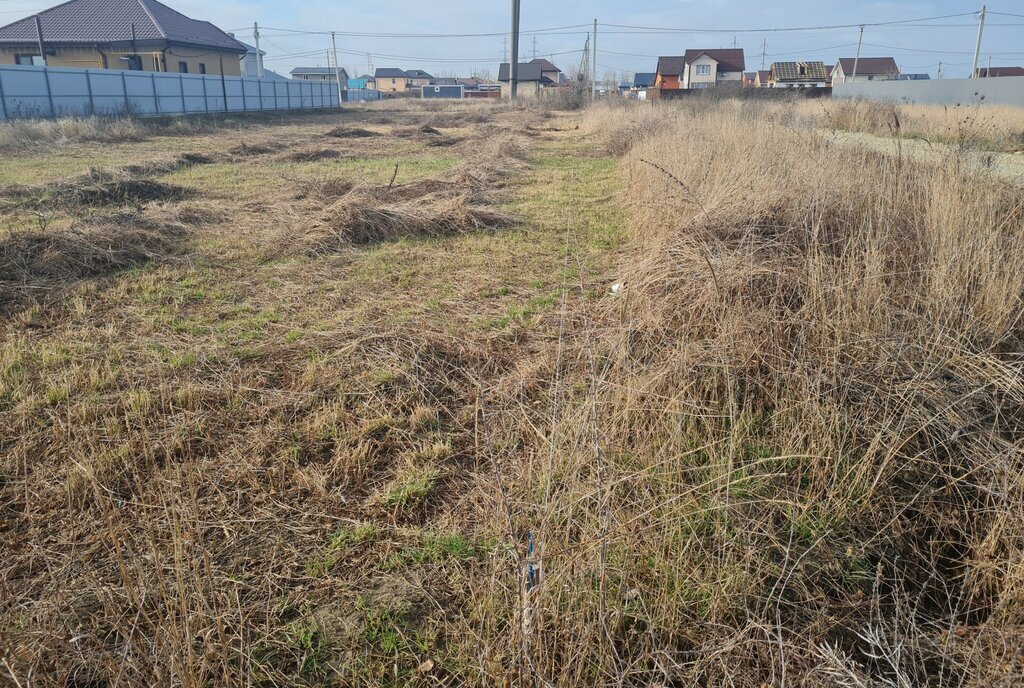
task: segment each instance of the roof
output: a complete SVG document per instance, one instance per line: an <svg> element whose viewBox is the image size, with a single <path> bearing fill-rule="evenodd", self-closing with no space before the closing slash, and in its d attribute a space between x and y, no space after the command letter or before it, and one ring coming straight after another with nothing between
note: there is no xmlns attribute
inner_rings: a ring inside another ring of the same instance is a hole
<svg viewBox="0 0 1024 688"><path fill-rule="evenodd" d="M636 73L634 76L633 86L639 88L644 88L653 86L656 78L656 73Z"/></svg>
<svg viewBox="0 0 1024 688"><path fill-rule="evenodd" d="M209 22L192 19L155 0L71 0L0 28L0 43L37 44L35 17L39 17L44 41L48 43L70 45L83 44L127 43L131 41L133 25L137 42L164 42L220 49L241 54L248 51L245 46Z"/></svg>
<svg viewBox="0 0 1024 688"><path fill-rule="evenodd" d="M860 57L859 61L855 58L839 58L838 63L845 75L852 75L854 70L854 64L857 63L857 75L877 75L898 74L899 70L893 57Z"/></svg>
<svg viewBox="0 0 1024 688"><path fill-rule="evenodd" d="M541 65L530 63L518 63L518 69L517 80L521 82L527 82L538 81L542 83L554 83L548 78L543 76ZM510 63L501 63L499 70L499 75L498 80L502 82L506 82L510 80Z"/></svg>
<svg viewBox="0 0 1024 688"><path fill-rule="evenodd" d="M228 33L228 35L235 39L239 43L246 48L246 53L256 55L256 50L255 46L253 46L243 41L238 40L233 33ZM259 52L260 55L267 55L266 51L261 49Z"/></svg>
<svg viewBox="0 0 1024 688"><path fill-rule="evenodd" d="M658 60L657 72L664 76L677 76L682 74L686 64L684 56L661 56Z"/></svg>
<svg viewBox="0 0 1024 688"><path fill-rule="evenodd" d="M811 82L828 81L828 72L824 63L819 61L809 62L796 61L794 62L776 62L771 65L771 76L775 81L796 82Z"/></svg>
<svg viewBox="0 0 1024 688"><path fill-rule="evenodd" d="M1024 67L1016 66L1006 66L1002 67L979 68L978 73L979 77L985 78L990 77L1001 77L1024 76Z"/></svg>
<svg viewBox="0 0 1024 688"><path fill-rule="evenodd" d="M415 78L417 79L422 78L433 79L432 75L422 70L415 69L411 70L406 70L404 75L408 78Z"/></svg>
<svg viewBox="0 0 1024 688"><path fill-rule="evenodd" d="M728 72L737 71L742 72L745 68L745 62L743 49L736 48L734 49L695 49L687 50L684 56L685 64L689 64L699 57L703 54L707 55L718 62L718 71L724 71Z"/></svg>
<svg viewBox="0 0 1024 688"><path fill-rule="evenodd" d="M325 75L333 75L335 72L334 68L330 67L296 67L289 73L294 74ZM344 69L339 70L344 72Z"/></svg>
<svg viewBox="0 0 1024 688"><path fill-rule="evenodd" d="M406 73L404 70L396 68L377 68L375 71L375 78L406 78Z"/></svg>
<svg viewBox="0 0 1024 688"><path fill-rule="evenodd" d="M374 80L374 77L366 74L364 74L360 76L359 75L358 80Z"/></svg>
<svg viewBox="0 0 1024 688"><path fill-rule="evenodd" d="M903 73L899 75L898 80L905 81L931 80L930 74L926 73ZM1024 75L1024 71L1022 71L1022 75Z"/></svg>
<svg viewBox="0 0 1024 688"><path fill-rule="evenodd" d="M766 70L758 70L756 74L757 80L761 83L767 83L770 78L770 71Z"/></svg>
<svg viewBox="0 0 1024 688"><path fill-rule="evenodd" d="M442 77L438 78L433 78L431 85L443 85L445 86L460 85L458 79L451 77Z"/></svg>
<svg viewBox="0 0 1024 688"><path fill-rule="evenodd" d="M553 71L560 72L561 70L556 66L552 63L546 59L540 58L536 58L531 60L529 64L536 64L541 66L542 71L548 72L549 71Z"/></svg>

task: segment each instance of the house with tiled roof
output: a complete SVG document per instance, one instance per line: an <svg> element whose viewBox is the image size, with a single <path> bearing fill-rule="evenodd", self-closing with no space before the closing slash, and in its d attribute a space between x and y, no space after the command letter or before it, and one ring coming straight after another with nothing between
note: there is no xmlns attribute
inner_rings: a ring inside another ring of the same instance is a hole
<svg viewBox="0 0 1024 688"><path fill-rule="evenodd" d="M675 90L681 88L681 77L685 68L685 60L684 56L659 56L655 75L654 88L660 90Z"/></svg>
<svg viewBox="0 0 1024 688"><path fill-rule="evenodd" d="M832 72L832 84L837 85L847 83L873 81L894 80L898 79L900 72L894 58L890 57L862 57L858 58L839 58Z"/></svg>
<svg viewBox="0 0 1024 688"><path fill-rule="evenodd" d="M683 65L680 81L681 89L702 89L733 82L738 86L742 84L742 73L746 69L743 49L692 49L686 51L683 57Z"/></svg>
<svg viewBox="0 0 1024 688"><path fill-rule="evenodd" d="M529 98L540 97L544 89L556 85L550 77L544 75L543 65L534 63L519 63L517 67L517 97L525 97ZM511 96L511 63L500 63L498 80L501 85L501 94L504 99Z"/></svg>
<svg viewBox="0 0 1024 688"><path fill-rule="evenodd" d="M773 62L769 71L769 85L773 88L800 88L825 87L829 82L828 69L824 63L819 61L794 61L790 62Z"/></svg>
<svg viewBox="0 0 1024 688"><path fill-rule="evenodd" d="M247 53L247 47L209 22L190 18L155 0L71 0L0 28L0 64L41 65L82 68L116 69L241 76L241 58Z"/></svg>
<svg viewBox="0 0 1024 688"><path fill-rule="evenodd" d="M317 67L297 67L291 70L290 76L292 80L309 81L328 81L335 82L340 77L343 88L348 88L349 76L345 68L340 68L316 66Z"/></svg>

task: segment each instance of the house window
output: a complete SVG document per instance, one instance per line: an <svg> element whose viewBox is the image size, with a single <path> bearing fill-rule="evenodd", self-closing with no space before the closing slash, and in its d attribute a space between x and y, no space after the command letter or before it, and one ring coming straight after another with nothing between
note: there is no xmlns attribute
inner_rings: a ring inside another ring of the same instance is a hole
<svg viewBox="0 0 1024 688"><path fill-rule="evenodd" d="M205 75L207 72L205 63L199 63L198 68L199 66L199 73Z"/></svg>
<svg viewBox="0 0 1024 688"><path fill-rule="evenodd" d="M137 55L129 55L121 58L125 63L127 70L134 71L142 71L143 69L141 56Z"/></svg>
<svg viewBox="0 0 1024 688"><path fill-rule="evenodd" d="M393 85L396 84L396 79L393 78L392 77L391 82Z"/></svg>
<svg viewBox="0 0 1024 688"><path fill-rule="evenodd" d="M179 73L188 73L188 66L187 62L183 61L179 61L178 64L178 69Z"/></svg>
<svg viewBox="0 0 1024 688"><path fill-rule="evenodd" d="M806 74L806 67L802 65L800 66L799 67L799 75L801 76L805 76Z"/></svg>
<svg viewBox="0 0 1024 688"><path fill-rule="evenodd" d="M36 65L42 65L44 64L41 56L37 55L20 54L16 56L16 65L25 65L29 66Z"/></svg>
<svg viewBox="0 0 1024 688"><path fill-rule="evenodd" d="M703 64L697 64L696 67L696 75L711 75L711 65Z"/></svg>

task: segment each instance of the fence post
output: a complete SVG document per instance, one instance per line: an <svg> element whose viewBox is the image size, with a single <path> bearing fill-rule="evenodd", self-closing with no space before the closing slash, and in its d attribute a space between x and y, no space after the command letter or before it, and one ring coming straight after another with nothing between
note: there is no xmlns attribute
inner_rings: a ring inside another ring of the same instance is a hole
<svg viewBox="0 0 1024 688"><path fill-rule="evenodd" d="M124 100L124 114L126 115L130 114L131 106L129 97L128 93L126 77L123 70L120 74L121 78Z"/></svg>
<svg viewBox="0 0 1024 688"><path fill-rule="evenodd" d="M210 110L209 106L207 86L207 79L205 75L202 78L203 89L204 105L204 109L207 114Z"/></svg>
<svg viewBox="0 0 1024 688"><path fill-rule="evenodd" d="M161 111L159 101L159 97L156 83L155 72L151 72L151 78L154 101L156 114L161 114Z"/></svg>
<svg viewBox="0 0 1024 688"><path fill-rule="evenodd" d="M264 108L263 105L262 83L262 79L260 78L257 83L258 83L258 88L259 108L262 112ZM258 60L258 55L257 58Z"/></svg>
<svg viewBox="0 0 1024 688"><path fill-rule="evenodd" d="M184 86L184 82L183 77L181 73L179 73L179 86L182 104L182 114L187 114L187 106L185 97Z"/></svg>
<svg viewBox="0 0 1024 688"><path fill-rule="evenodd" d="M241 76L240 81L242 96L243 111L248 111L246 99L245 82L245 78Z"/></svg>
<svg viewBox="0 0 1024 688"><path fill-rule="evenodd" d="M2 79L3 81L3 71L4 70L0 69L0 112L5 120L8 119L8 114L6 102L6 97L4 93Z"/></svg>
<svg viewBox="0 0 1024 688"><path fill-rule="evenodd" d="M274 108L275 110L279 109L278 98L278 90L276 81L270 81L273 87L274 93Z"/></svg>
<svg viewBox="0 0 1024 688"><path fill-rule="evenodd" d="M46 86L47 94L51 117L56 117L56 113L53 100L52 91L48 71L48 67L43 67L44 78Z"/></svg>
<svg viewBox="0 0 1024 688"><path fill-rule="evenodd" d="M96 110L91 83L90 70L84 69L87 88L87 92L89 100L89 115L96 115Z"/></svg>

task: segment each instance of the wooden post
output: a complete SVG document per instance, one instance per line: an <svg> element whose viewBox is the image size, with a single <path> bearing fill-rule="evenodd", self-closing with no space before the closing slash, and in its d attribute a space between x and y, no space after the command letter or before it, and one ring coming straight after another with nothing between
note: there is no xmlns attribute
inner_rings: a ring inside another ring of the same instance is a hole
<svg viewBox="0 0 1024 688"><path fill-rule="evenodd" d="M155 71L151 75L151 80L156 114L161 114L160 104L159 103L159 96L157 88L155 76Z"/></svg>
<svg viewBox="0 0 1024 688"><path fill-rule="evenodd" d="M84 69L87 88L87 92L89 100L89 115L95 114L95 105L91 83L90 72L88 69Z"/></svg>
<svg viewBox="0 0 1024 688"><path fill-rule="evenodd" d="M228 101L224 71L223 58L223 54L219 53L220 74L221 80L222 89L222 93L224 101L224 112L229 112Z"/></svg>
<svg viewBox="0 0 1024 688"><path fill-rule="evenodd" d="M3 72L0 68L0 112L5 120L8 118L8 114L4 92L2 80Z"/></svg>

